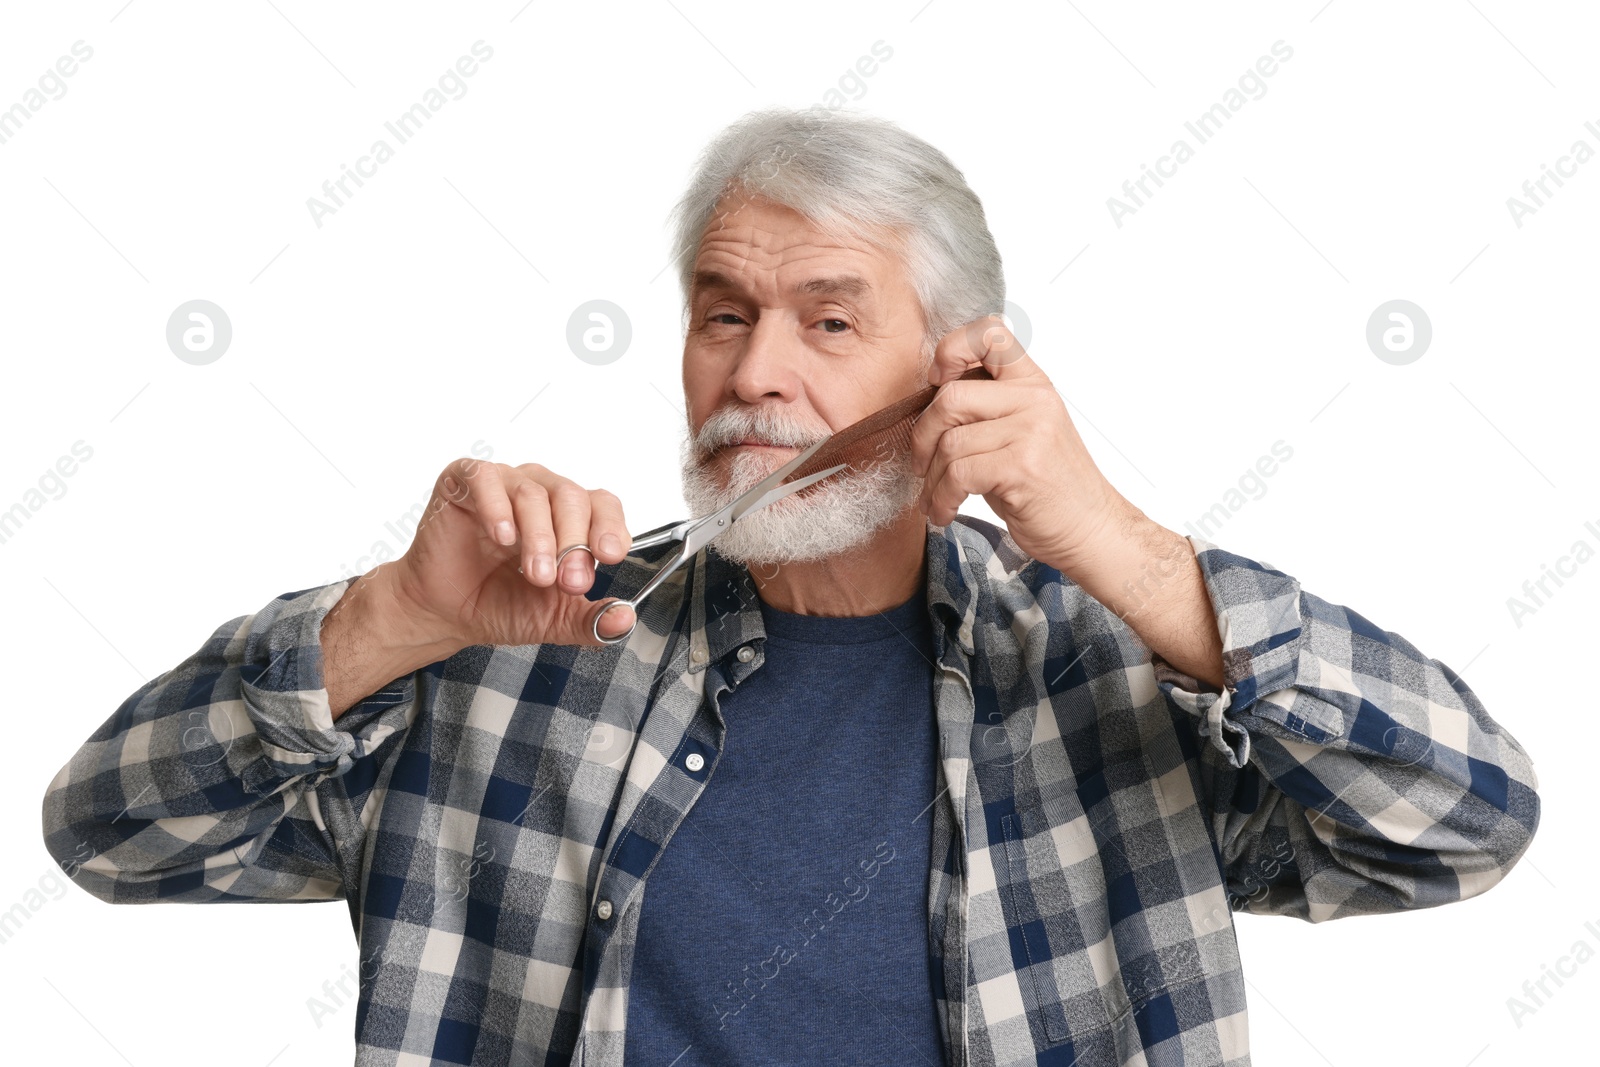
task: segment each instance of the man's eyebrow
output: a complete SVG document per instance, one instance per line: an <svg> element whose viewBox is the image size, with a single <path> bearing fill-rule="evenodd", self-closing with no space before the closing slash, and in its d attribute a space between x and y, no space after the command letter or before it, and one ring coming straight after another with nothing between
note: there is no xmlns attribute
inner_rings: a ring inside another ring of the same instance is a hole
<svg viewBox="0 0 1600 1067"><path fill-rule="evenodd" d="M870 294L872 288L869 282L859 275L848 274L839 276L815 278L799 285L798 291L815 295L826 295L850 297L860 297Z"/></svg>
<svg viewBox="0 0 1600 1067"><path fill-rule="evenodd" d="M704 289L718 289L737 290L739 287L725 275L712 271L695 271L691 279L691 292L697 292Z"/></svg>
<svg viewBox="0 0 1600 1067"><path fill-rule="evenodd" d="M863 277L854 273L812 278L795 287L795 291L806 294L858 298L871 296L873 286ZM715 271L696 271L691 277L691 292L710 290L742 291L742 286L727 276Z"/></svg>

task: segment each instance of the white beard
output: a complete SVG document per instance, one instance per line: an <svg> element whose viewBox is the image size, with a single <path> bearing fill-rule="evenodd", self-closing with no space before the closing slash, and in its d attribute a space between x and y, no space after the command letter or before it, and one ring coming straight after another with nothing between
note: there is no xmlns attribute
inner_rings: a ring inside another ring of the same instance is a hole
<svg viewBox="0 0 1600 1067"><path fill-rule="evenodd" d="M836 556L862 545L919 499L924 480L914 474L909 453L899 452L864 469L840 472L810 488L748 513L711 544L721 556L740 564L808 562ZM727 505L790 459L782 453L741 448L708 461L709 455L729 442L749 438L803 448L829 435L829 430L807 427L776 408L722 408L707 419L699 434L686 436L681 450L684 497L693 517L702 517ZM729 477L725 486L715 470L726 466Z"/></svg>

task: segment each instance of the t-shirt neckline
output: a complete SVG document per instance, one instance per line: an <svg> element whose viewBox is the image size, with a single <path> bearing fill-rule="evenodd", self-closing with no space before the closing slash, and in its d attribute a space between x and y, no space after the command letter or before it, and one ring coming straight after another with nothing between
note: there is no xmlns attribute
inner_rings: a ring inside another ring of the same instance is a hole
<svg viewBox="0 0 1600 1067"><path fill-rule="evenodd" d="M906 601L879 612L860 616L840 617L807 615L789 612L774 608L761 601L760 607L767 636L771 639L811 644L854 645L895 636L911 634L928 628L926 591L919 586Z"/></svg>

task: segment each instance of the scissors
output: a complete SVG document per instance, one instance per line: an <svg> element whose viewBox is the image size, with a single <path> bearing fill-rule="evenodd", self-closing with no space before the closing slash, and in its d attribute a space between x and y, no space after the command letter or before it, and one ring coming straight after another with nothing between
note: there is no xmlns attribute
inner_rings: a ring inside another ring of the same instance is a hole
<svg viewBox="0 0 1600 1067"><path fill-rule="evenodd" d="M824 438L800 452L749 490L722 508L701 518L682 521L663 530L631 539L630 551L674 541L681 542L679 549L643 586L632 598L613 601L596 613L591 624L592 635L603 644L618 644L630 635L637 623L637 606L704 547L742 518L752 512L804 489L846 468L849 463L841 463L787 484L783 480L808 460L830 438ZM634 608L634 622L627 630L610 637L601 636L598 623L606 612L619 607ZM588 545L579 543L568 547L558 554L556 564L558 572L562 558L569 552L580 549L593 553Z"/></svg>

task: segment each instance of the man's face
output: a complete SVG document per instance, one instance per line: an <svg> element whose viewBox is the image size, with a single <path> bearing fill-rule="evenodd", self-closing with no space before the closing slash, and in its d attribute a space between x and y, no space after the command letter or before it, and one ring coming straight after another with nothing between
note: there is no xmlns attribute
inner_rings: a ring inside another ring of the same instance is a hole
<svg viewBox="0 0 1600 1067"><path fill-rule="evenodd" d="M690 436L684 452L685 497L697 517L724 505L808 445L927 385L923 356L924 327L918 299L892 240L881 248L865 240L826 234L790 208L740 194L723 200L702 238L695 260L683 373ZM809 490L751 514L716 542L721 554L747 562L820 559L859 544L917 498L918 487L907 465L885 462L868 471L842 473Z"/></svg>

